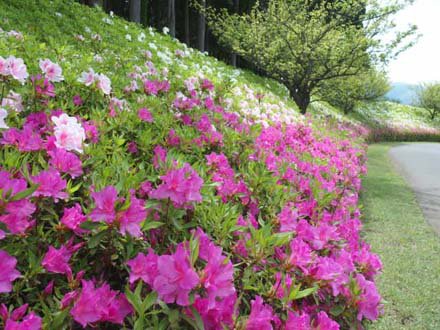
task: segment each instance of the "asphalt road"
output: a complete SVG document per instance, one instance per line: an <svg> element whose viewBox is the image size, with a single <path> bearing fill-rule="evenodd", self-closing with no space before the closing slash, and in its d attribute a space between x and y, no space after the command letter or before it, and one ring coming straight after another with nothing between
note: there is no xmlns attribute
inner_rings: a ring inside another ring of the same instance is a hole
<svg viewBox="0 0 440 330"><path fill-rule="evenodd" d="M440 235L440 143L409 143L396 146L390 149L389 154L400 172L408 182L414 191L420 206L428 223L431 224L435 231Z"/></svg>

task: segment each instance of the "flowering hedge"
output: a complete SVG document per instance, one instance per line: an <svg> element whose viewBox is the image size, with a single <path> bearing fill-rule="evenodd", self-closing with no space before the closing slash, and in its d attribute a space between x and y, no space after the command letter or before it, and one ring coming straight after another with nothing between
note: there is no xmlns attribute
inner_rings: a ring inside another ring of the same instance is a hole
<svg viewBox="0 0 440 330"><path fill-rule="evenodd" d="M365 167L365 147L358 132L340 125L302 120L273 95L243 87L245 94L226 88L237 74L153 31L146 31L70 2L11 1L0 6L0 13L11 14L0 33L0 264L0 325L6 329L145 328L244 329L333 329L359 327L379 316L381 305L374 278L381 268L380 260L360 237L361 226L358 196ZM47 31L59 19L69 26L69 35L61 40L51 38ZM79 13L93 25L84 37L79 30L84 21L72 23ZM36 20L43 24L40 33L31 29ZM117 62L119 49L126 56L123 63ZM213 69L203 74L203 66L212 65Z"/></svg>

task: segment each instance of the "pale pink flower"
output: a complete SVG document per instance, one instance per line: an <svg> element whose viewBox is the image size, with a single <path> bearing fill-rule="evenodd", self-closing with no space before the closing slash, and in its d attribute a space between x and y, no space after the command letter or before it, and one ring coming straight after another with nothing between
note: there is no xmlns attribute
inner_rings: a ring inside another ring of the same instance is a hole
<svg viewBox="0 0 440 330"><path fill-rule="evenodd" d="M8 115L8 113L5 109L1 108L0 109L0 129L7 129L10 127L6 124L5 119Z"/></svg>
<svg viewBox="0 0 440 330"><path fill-rule="evenodd" d="M78 80L78 81L83 83L87 86L91 86L95 81L95 73L93 69L91 67L88 72L82 72L81 76Z"/></svg>
<svg viewBox="0 0 440 330"><path fill-rule="evenodd" d="M109 95L111 92L111 82L109 78L106 75L102 74L98 74L96 78L96 85L105 95Z"/></svg>
<svg viewBox="0 0 440 330"><path fill-rule="evenodd" d="M72 150L81 153L83 152L83 143L86 137L84 128L82 126L75 117L70 117L66 114L62 114L57 117L53 115L52 120L55 124L54 133L56 139L55 144L58 148L61 148L70 151Z"/></svg>
<svg viewBox="0 0 440 330"><path fill-rule="evenodd" d="M6 107L13 110L17 112L21 112L23 109L22 99L21 95L12 91L11 90L7 96L3 98L1 105L2 107Z"/></svg>
<svg viewBox="0 0 440 330"><path fill-rule="evenodd" d="M24 63L23 59L19 58L17 58L14 56L9 56L6 60L7 71L9 75L23 84L28 77L27 69L25 64Z"/></svg>
<svg viewBox="0 0 440 330"><path fill-rule="evenodd" d="M52 82L59 82L64 80L64 78L62 74L62 70L60 66L58 64L54 63L48 59L44 59L46 60L40 60L39 64L40 68L44 74L47 79Z"/></svg>

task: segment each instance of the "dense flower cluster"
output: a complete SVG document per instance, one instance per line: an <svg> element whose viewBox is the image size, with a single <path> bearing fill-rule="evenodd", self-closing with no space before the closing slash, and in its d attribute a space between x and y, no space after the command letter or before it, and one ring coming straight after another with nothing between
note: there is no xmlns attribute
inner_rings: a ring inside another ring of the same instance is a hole
<svg viewBox="0 0 440 330"><path fill-rule="evenodd" d="M284 103L265 102L275 96L257 93L247 86L227 92L199 72L215 77L214 71L207 65L194 66L196 71L180 76L194 55L187 49L170 50L154 43L144 43L156 33L136 34L128 27L122 27L122 41L131 43L123 66L107 60L118 56L102 31L76 30L71 39L79 47L92 46L95 52L87 62L73 61L79 57L68 53L58 64L50 53L23 59L12 56L0 57L0 83L5 90L0 107L0 265L0 296L0 328L21 329L62 328L69 325L107 329L118 327L140 328L185 328L202 322L205 329L321 329L358 328L379 316L382 301L373 281L383 265L360 236L361 225L358 204L361 175L365 173L365 149L359 138L361 133L341 125L333 136L293 114ZM120 22L105 16L106 25L117 26ZM33 63L30 80L26 64L41 58L38 63ZM111 74L113 89L108 75L95 73L92 67ZM12 36L13 42L27 42L26 38Z"/></svg>

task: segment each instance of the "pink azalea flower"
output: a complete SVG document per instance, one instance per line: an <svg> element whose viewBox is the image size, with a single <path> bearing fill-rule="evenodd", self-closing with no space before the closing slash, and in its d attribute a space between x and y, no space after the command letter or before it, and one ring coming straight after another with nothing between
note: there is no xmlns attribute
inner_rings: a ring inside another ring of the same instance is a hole
<svg viewBox="0 0 440 330"><path fill-rule="evenodd" d="M358 313L357 317L360 322L364 317L370 320L376 320L380 313L381 307L380 303L381 301L381 297L378 292L374 283L365 279L364 275L358 274L356 276L356 280L361 290L361 294L357 303L358 307Z"/></svg>
<svg viewBox="0 0 440 330"><path fill-rule="evenodd" d="M158 263L158 256L154 253L152 249L150 249L147 255L140 253L134 258L128 261L127 264L130 268L130 274L129 279L130 285L139 279L140 279L151 286L153 286L154 279L157 277L158 273L157 265Z"/></svg>
<svg viewBox="0 0 440 330"><path fill-rule="evenodd" d="M21 276L20 272L15 269L17 264L17 259L9 255L6 251L0 250L0 293L7 293L12 291L12 282Z"/></svg>
<svg viewBox="0 0 440 330"><path fill-rule="evenodd" d="M145 203L141 200L136 198L133 192L130 196L130 205L127 210L122 211L118 213L119 225L119 229L120 233L124 235L128 233L134 237L140 237L142 234L140 227L140 224L145 220L147 216L147 212L145 208Z"/></svg>
<svg viewBox="0 0 440 330"><path fill-rule="evenodd" d="M77 80L87 86L91 86L95 81L95 73L93 69L91 67L88 72L82 72L81 77Z"/></svg>
<svg viewBox="0 0 440 330"><path fill-rule="evenodd" d="M56 93L55 92L55 86L50 82L48 78L45 78L38 74L39 75L33 76L32 76L31 80L34 86L36 94L37 97L42 98L46 97L51 98L55 97Z"/></svg>
<svg viewBox="0 0 440 330"><path fill-rule="evenodd" d="M286 232L295 231L296 229L297 222L298 218L298 212L294 209L293 209L291 205L286 205L282 210L278 217L280 223L280 227L279 231L282 232Z"/></svg>
<svg viewBox="0 0 440 330"><path fill-rule="evenodd" d="M132 141L130 141L127 146L127 150L132 154L134 154L138 153L138 150L136 142Z"/></svg>
<svg viewBox="0 0 440 330"><path fill-rule="evenodd" d="M39 186L32 196L36 197L40 196L47 197L52 197L56 202L59 199L64 199L68 198L68 194L62 190L66 189L67 184L66 180L62 179L59 172L53 168L48 170L40 172L38 175L30 177L34 183L39 185Z"/></svg>
<svg viewBox="0 0 440 330"><path fill-rule="evenodd" d="M167 141L168 145L173 146L178 146L180 143L180 138L176 133L174 129L170 129L167 139Z"/></svg>
<svg viewBox="0 0 440 330"><path fill-rule="evenodd" d="M0 215L0 222L6 224L8 230L13 234L18 234L23 233L33 224L29 222L31 214L37 209L28 199L22 199L15 201L9 201L5 207L2 215ZM5 171L0 171L0 190L2 190L0 197L6 200L27 189L27 182L23 179L12 178L9 172Z"/></svg>
<svg viewBox="0 0 440 330"><path fill-rule="evenodd" d="M106 75L102 74L97 74L99 75L95 76L97 88L101 90L105 95L109 95L111 92L111 82L109 78Z"/></svg>
<svg viewBox="0 0 440 330"><path fill-rule="evenodd" d="M127 315L132 313L132 309L124 294L111 290L109 285L106 284L96 289L93 283L94 282L83 280L81 293L79 296L70 312L76 322L80 323L84 328L88 325L98 322L109 322L122 325L124 320Z"/></svg>
<svg viewBox="0 0 440 330"><path fill-rule="evenodd" d="M263 300L260 296L256 296L254 300L251 301L251 312L249 316L248 320L246 324L246 330L270 330L274 329L273 322L278 322L277 317L273 313L272 308L268 305L264 304Z"/></svg>
<svg viewBox="0 0 440 330"><path fill-rule="evenodd" d="M96 144L99 140L99 135L98 130L93 121L84 121L82 124L84 128L86 135L87 139L92 142Z"/></svg>
<svg viewBox="0 0 440 330"><path fill-rule="evenodd" d="M304 270L306 269L308 265L312 263L312 251L309 245L299 238L297 237L291 241L290 246L291 255L288 258L288 263L291 265L296 266Z"/></svg>
<svg viewBox="0 0 440 330"><path fill-rule="evenodd" d="M3 107L5 107L17 112L19 112L23 111L22 96L19 94L12 91L11 90L7 96L3 98L1 105ZM0 126L1 128L1 123Z"/></svg>
<svg viewBox="0 0 440 330"><path fill-rule="evenodd" d="M62 75L62 71L61 67L57 64L54 63L48 59L44 59L46 60L40 60L39 64L40 68L44 74L47 79L52 82L59 82L65 79Z"/></svg>
<svg viewBox="0 0 440 330"><path fill-rule="evenodd" d="M208 295L209 307L212 307L219 298L225 298L235 294L233 271L233 266L230 260L227 260L225 256L223 256L221 247L216 246L200 228L198 228L195 237L199 239L199 257L207 262L201 276L201 283L206 290Z"/></svg>
<svg viewBox="0 0 440 330"><path fill-rule="evenodd" d="M315 320L314 330L339 330L340 328L338 323L333 320L329 317L328 316L326 312L322 311L320 312L319 312Z"/></svg>
<svg viewBox="0 0 440 330"><path fill-rule="evenodd" d="M153 122L153 118L151 112L146 108L140 108L138 112L138 116L142 121L149 122L149 123Z"/></svg>
<svg viewBox="0 0 440 330"><path fill-rule="evenodd" d="M35 151L40 150L44 148L44 144L40 134L36 132L29 126L24 126L22 130L19 130L15 128L11 128L3 132L3 138L1 143L5 145L15 145L19 151Z"/></svg>
<svg viewBox="0 0 440 330"><path fill-rule="evenodd" d="M73 178L83 175L82 163L78 156L63 149L57 148L56 149L48 152L51 158L49 164L60 172L69 174Z"/></svg>
<svg viewBox="0 0 440 330"><path fill-rule="evenodd" d="M46 296L52 295L53 294L53 290L55 281L53 280L51 280L46 286L44 290L43 289L43 294Z"/></svg>
<svg viewBox="0 0 440 330"><path fill-rule="evenodd" d="M84 102L80 95L77 95L73 96L73 103L75 106L79 106L83 105Z"/></svg>
<svg viewBox="0 0 440 330"><path fill-rule="evenodd" d="M153 165L155 169L159 169L161 164L165 164L167 156L167 150L159 145L156 145L153 151L154 152L153 161Z"/></svg>
<svg viewBox="0 0 440 330"><path fill-rule="evenodd" d="M197 310L203 321L205 329L210 330L224 330L225 328L230 329L234 329L234 317L236 313L235 309L236 299L237 301L236 293L230 296L223 299L216 300L214 305L211 304L207 298L203 298L199 296L196 296L194 303L192 306ZM188 311L188 315L192 315L192 311Z"/></svg>
<svg viewBox="0 0 440 330"><path fill-rule="evenodd" d="M30 201L26 199L22 199L17 201L9 202L6 206L4 214L0 216L0 222L3 222L7 227L11 234L22 234L26 232L30 228L34 225L34 221L31 221L31 215L35 212L36 208Z"/></svg>
<svg viewBox="0 0 440 330"><path fill-rule="evenodd" d="M5 76L9 75L9 69L8 64L6 60L6 59L1 56L0 57L0 75Z"/></svg>
<svg viewBox="0 0 440 330"><path fill-rule="evenodd" d="M203 184L203 181L197 173L189 164L185 163L182 168L170 170L166 175L161 177L163 182L154 190L150 194L150 198L161 199L165 199L169 198L177 207L188 207L189 203L202 201L202 197L200 194L200 190Z"/></svg>
<svg viewBox="0 0 440 330"><path fill-rule="evenodd" d="M81 207L79 203L76 203L73 207L69 208L64 208L64 212L61 221L62 224L73 231L76 235L81 235L87 231L83 230L80 226L81 224L87 220L87 218L83 213Z"/></svg>
<svg viewBox="0 0 440 330"><path fill-rule="evenodd" d="M6 124L5 120L8 115L8 113L5 109L1 108L0 109L0 129L7 129L10 127Z"/></svg>
<svg viewBox="0 0 440 330"><path fill-rule="evenodd" d="M314 277L319 280L332 281L338 278L343 273L343 269L341 265L336 262L331 258L327 257L318 257L316 261L316 265L314 267L311 272Z"/></svg>
<svg viewBox="0 0 440 330"><path fill-rule="evenodd" d="M42 328L42 321L41 317L40 317L33 312L31 312L20 321L18 321L22 316L18 317L14 317L12 316L6 320L5 326L5 330L41 330ZM27 309L27 305L23 305L26 306Z"/></svg>
<svg viewBox="0 0 440 330"><path fill-rule="evenodd" d="M286 330L311 330L310 321L310 317L308 314L304 313L299 314L295 313L293 313L289 311L288 314L288 318L286 322L285 329Z"/></svg>
<svg viewBox="0 0 440 330"><path fill-rule="evenodd" d="M66 244L57 249L52 246L49 246L49 250L45 255L42 261L42 265L47 271L55 273L63 274L67 275L69 279L73 278L71 269L69 265L69 261L73 253L79 250L85 243L79 243L73 246L73 236Z"/></svg>
<svg viewBox="0 0 440 330"><path fill-rule="evenodd" d="M157 266L158 274L155 278L153 284L153 289L158 292L160 299L167 303L176 303L181 306L189 306L189 294L199 283L199 278L196 272L192 268L189 262L189 256L182 244L179 244L174 255L163 255L158 258Z"/></svg>
<svg viewBox="0 0 440 330"><path fill-rule="evenodd" d="M91 194L93 199L95 203L95 207L93 211L89 215L92 220L96 222L100 221L104 221L108 223L112 223L115 220L116 216L115 208L115 204L118 199L117 192L114 186L109 186L98 192L94 192Z"/></svg>
<svg viewBox="0 0 440 330"><path fill-rule="evenodd" d="M17 58L14 56L9 56L6 60L6 62L5 69L1 70L0 71L3 71L3 75L10 75L15 79L24 84L25 80L27 79L29 75L28 75L26 66L21 58Z"/></svg>
<svg viewBox="0 0 440 330"><path fill-rule="evenodd" d="M52 246L49 246L49 250L45 255L42 261L42 266L48 271L54 273L64 274L71 277L72 273L71 269L69 265L69 261L72 255L72 251L68 248L66 246L62 245L60 249L57 249Z"/></svg>
<svg viewBox="0 0 440 330"><path fill-rule="evenodd" d="M158 85L157 87L156 81L145 80L144 83L144 90L147 95L157 95L159 90Z"/></svg>
<svg viewBox="0 0 440 330"><path fill-rule="evenodd" d="M203 79L202 81L201 88L206 90L213 91L215 87L213 83L209 80L207 79Z"/></svg>
<svg viewBox="0 0 440 330"><path fill-rule="evenodd" d="M71 117L66 114L62 114L59 116L54 116L51 118L55 125L54 129L54 133L56 140L55 144L59 148L65 149L69 151L73 150L82 153L83 151L83 143L86 137L84 128L82 126L75 117Z"/></svg>

